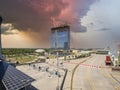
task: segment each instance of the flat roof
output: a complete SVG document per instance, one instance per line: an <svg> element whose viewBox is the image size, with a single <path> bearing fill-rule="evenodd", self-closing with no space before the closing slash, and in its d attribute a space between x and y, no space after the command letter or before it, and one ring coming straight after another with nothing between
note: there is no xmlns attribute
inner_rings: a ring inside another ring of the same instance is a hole
<svg viewBox="0 0 120 90"><path fill-rule="evenodd" d="M62 25L64 26L55 27L51 28L52 31L57 30L58 30L66 28L70 28L70 26L66 25Z"/></svg>
<svg viewBox="0 0 120 90"><path fill-rule="evenodd" d="M0 62L0 82L2 82L4 86L7 90L18 90L27 86L31 84L31 82L36 81L31 77L18 70L4 61L2 62Z"/></svg>

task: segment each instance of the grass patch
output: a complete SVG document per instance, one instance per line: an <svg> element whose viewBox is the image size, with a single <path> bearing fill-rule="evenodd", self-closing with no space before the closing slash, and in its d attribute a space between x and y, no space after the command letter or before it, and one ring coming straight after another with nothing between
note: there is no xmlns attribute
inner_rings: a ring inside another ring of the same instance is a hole
<svg viewBox="0 0 120 90"><path fill-rule="evenodd" d="M14 62L18 62L19 64L23 64L28 62L35 61L36 57L34 56L27 56L21 55L19 56L15 56L7 57L7 61Z"/></svg>

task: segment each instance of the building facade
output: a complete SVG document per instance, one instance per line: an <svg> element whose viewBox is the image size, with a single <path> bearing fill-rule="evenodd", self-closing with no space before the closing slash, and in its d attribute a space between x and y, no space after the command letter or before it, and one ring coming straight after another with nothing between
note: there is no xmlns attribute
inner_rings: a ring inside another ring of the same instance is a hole
<svg viewBox="0 0 120 90"><path fill-rule="evenodd" d="M1 16L0 17L0 59L4 58L2 56L2 50L1 37L1 25L3 20Z"/></svg>
<svg viewBox="0 0 120 90"><path fill-rule="evenodd" d="M54 49L67 49L65 50L70 49L70 26L66 25L65 25L63 26L62 26L51 28L51 48Z"/></svg>

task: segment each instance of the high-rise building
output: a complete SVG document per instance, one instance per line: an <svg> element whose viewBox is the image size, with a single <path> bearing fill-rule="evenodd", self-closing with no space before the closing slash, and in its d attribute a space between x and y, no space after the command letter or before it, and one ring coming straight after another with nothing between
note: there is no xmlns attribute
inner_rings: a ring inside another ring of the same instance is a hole
<svg viewBox="0 0 120 90"><path fill-rule="evenodd" d="M51 28L51 48L56 49L66 49L64 50L69 49L70 49L70 26L66 25L62 25L64 26L55 27Z"/></svg>

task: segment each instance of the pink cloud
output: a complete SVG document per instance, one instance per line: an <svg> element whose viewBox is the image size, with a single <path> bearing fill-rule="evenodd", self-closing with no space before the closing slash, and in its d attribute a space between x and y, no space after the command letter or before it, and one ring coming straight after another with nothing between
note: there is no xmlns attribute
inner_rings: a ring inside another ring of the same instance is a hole
<svg viewBox="0 0 120 90"><path fill-rule="evenodd" d="M80 17L81 17L85 16L79 13L83 13L84 8L89 7L85 5L87 4L86 3L90 1L94 1L92 0L73 0L75 1L71 0L48 0L50 1L46 0L42 1L43 0L35 0L29 1L31 0L24 0L28 2L30 7L36 11L37 13L42 14L48 15L49 19L50 17L54 17L56 21L57 22L61 22L63 23L64 21L72 23L78 23L80 19ZM76 6L76 4L78 4L79 2L79 6ZM85 13L86 15L86 12Z"/></svg>
<svg viewBox="0 0 120 90"><path fill-rule="evenodd" d="M52 25L52 22L51 17L54 17L57 24L59 25L59 24L67 22L70 23L71 29L71 31L76 32L86 32L86 28L82 26L81 25L81 18L86 14L89 9L89 7L94 0L14 0L14 2L13 2L9 0L2 0L0 4L0 13L5 19L4 18L4 23L11 23L15 26L14 27L21 31L26 32L32 32L37 33L32 35L32 33L29 34L31 38L37 38L37 41L42 40L39 42L48 43L50 33L50 29ZM44 40L42 39L40 38L44 38ZM35 34L39 34L37 35Z"/></svg>

